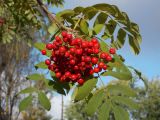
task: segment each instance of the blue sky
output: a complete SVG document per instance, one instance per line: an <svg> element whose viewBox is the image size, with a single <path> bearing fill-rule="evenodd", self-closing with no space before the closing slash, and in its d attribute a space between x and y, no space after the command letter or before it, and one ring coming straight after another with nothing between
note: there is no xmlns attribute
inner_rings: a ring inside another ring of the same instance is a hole
<svg viewBox="0 0 160 120"><path fill-rule="evenodd" d="M112 0L66 0L66 3L64 4L64 8L59 8L53 9L53 12L61 11L63 9L71 9L77 6L89 6L98 3L107 3L116 5L123 11L127 12L127 13L131 20L137 23L140 27L142 37L141 52L137 57L133 54L132 54L127 45L123 48L120 52L124 57L126 60L126 64L133 66L141 71L150 79L156 76L160 75L160 66L159 62L160 56L159 50L160 50L159 44L160 46L160 35L159 37L160 31L160 22L159 24L160 19L160 15L159 10L160 0Z"/></svg>

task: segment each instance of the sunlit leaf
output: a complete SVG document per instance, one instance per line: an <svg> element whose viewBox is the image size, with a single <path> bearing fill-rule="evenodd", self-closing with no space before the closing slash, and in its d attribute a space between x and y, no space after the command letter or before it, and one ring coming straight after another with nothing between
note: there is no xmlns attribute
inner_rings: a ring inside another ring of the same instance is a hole
<svg viewBox="0 0 160 120"><path fill-rule="evenodd" d="M57 25L54 23L53 23L49 26L48 31L51 35L55 34L58 30L59 29Z"/></svg>
<svg viewBox="0 0 160 120"><path fill-rule="evenodd" d="M43 80L44 78L44 76L40 74L36 73L34 74L28 75L26 78L30 80Z"/></svg>
<svg viewBox="0 0 160 120"><path fill-rule="evenodd" d="M138 103L137 103L131 99L127 97L119 96L113 96L112 99L113 101L119 104L124 105L129 108L133 110L138 109L139 108Z"/></svg>
<svg viewBox="0 0 160 120"><path fill-rule="evenodd" d="M51 106L50 100L47 98L46 94L40 91L38 93L38 99L40 103L46 110L50 110Z"/></svg>
<svg viewBox="0 0 160 120"><path fill-rule="evenodd" d="M132 50L136 55L139 54L140 50L140 47L138 42L135 38L130 35L128 36L129 38L129 43Z"/></svg>
<svg viewBox="0 0 160 120"><path fill-rule="evenodd" d="M84 19L83 18L80 22L80 28L84 34L85 33L87 35L89 31L88 30L88 26L89 26L86 20Z"/></svg>
<svg viewBox="0 0 160 120"><path fill-rule="evenodd" d="M83 86L79 86L75 89L73 93L75 95L71 95L75 97L71 99L74 99L72 100L78 101L83 99L89 95L89 94L94 88L95 87L98 80L97 78L92 78L94 79L90 79L85 82Z"/></svg>
<svg viewBox="0 0 160 120"><path fill-rule="evenodd" d="M114 106L113 107L113 111L115 119L116 120L129 120L129 115L127 111L123 108L116 105Z"/></svg>
<svg viewBox="0 0 160 120"><path fill-rule="evenodd" d="M39 68L43 69L47 69L49 67L45 64L44 60L43 62L41 62L35 65L36 70L37 69Z"/></svg>
<svg viewBox="0 0 160 120"><path fill-rule="evenodd" d="M29 87L27 88L26 88L20 91L19 94L25 94L32 93L38 90L34 87Z"/></svg>
<svg viewBox="0 0 160 120"><path fill-rule="evenodd" d="M98 111L98 120L104 120L107 119L105 120L109 119L111 108L111 102L112 101L108 100L104 102L101 106Z"/></svg>
<svg viewBox="0 0 160 120"><path fill-rule="evenodd" d="M90 99L88 103L85 107L85 110L87 114L91 116L91 115L95 114L94 113L102 102L102 101L105 96L104 97L105 93L104 90L100 90L98 91L94 94L93 95Z"/></svg>
<svg viewBox="0 0 160 120"><path fill-rule="evenodd" d="M115 95L119 95L119 94L123 96L136 97L137 96L136 92L129 87L125 85L120 85L114 84L116 85L108 85L107 88L109 93L110 91L110 94Z"/></svg>
<svg viewBox="0 0 160 120"><path fill-rule="evenodd" d="M32 102L33 97L30 95L29 96L25 98L20 102L19 106L19 110L20 112L26 109L28 108L26 107L30 107L29 106Z"/></svg>

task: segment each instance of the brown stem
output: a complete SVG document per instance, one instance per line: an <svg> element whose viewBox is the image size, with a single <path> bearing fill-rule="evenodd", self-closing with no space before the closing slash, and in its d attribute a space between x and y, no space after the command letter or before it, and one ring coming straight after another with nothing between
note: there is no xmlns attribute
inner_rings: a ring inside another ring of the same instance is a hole
<svg viewBox="0 0 160 120"><path fill-rule="evenodd" d="M63 96L62 94L62 98L61 111L61 120L63 120L63 111L64 103Z"/></svg>

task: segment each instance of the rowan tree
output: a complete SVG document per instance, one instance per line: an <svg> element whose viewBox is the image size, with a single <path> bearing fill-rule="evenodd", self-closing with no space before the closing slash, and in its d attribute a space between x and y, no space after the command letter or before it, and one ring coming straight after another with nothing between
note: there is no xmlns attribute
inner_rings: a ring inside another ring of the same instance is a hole
<svg viewBox="0 0 160 120"><path fill-rule="evenodd" d="M50 79L47 74L32 74L27 77L28 80L36 80L37 86L26 88L20 92L29 95L20 102L19 107L20 112L26 109L31 104L34 98L38 98L39 103L49 111L51 107L51 104L44 91L46 90L53 90L60 94L64 95L68 94L71 89L74 88L72 98L74 102L85 100L86 104L84 109L87 115L92 115L96 112L100 120L108 119L111 114L115 120L126 120L130 119L129 111L138 109L135 99L137 93L127 84L133 77L131 70L138 71L132 67L130 67L124 63L124 58L116 52L123 47L127 40L132 51L137 55L140 51L141 37L139 28L137 24L131 21L126 13L120 10L117 6L104 3L102 3L86 7L80 6L73 9L60 11L60 12L53 14L49 11L47 5L55 3L50 0L45 1L37 0L30 0L27 2L12 2L4 0L3 3L4 3L11 9L11 13L14 11L11 6L19 6L23 7L16 15L12 14L16 22L17 21L16 17L23 13L23 17L18 19L23 27L29 26L37 31L41 29L45 32L49 42L46 44L42 42L35 43L34 47L41 51L47 58L46 60L35 65L36 69L42 69L47 70L50 75ZM104 78L107 76L111 76L119 80L124 81L125 84L112 84L106 85L103 81L102 77ZM102 81L102 87L98 86L98 81ZM46 24L44 18L48 18L47 21L51 24ZM141 79L144 79L140 74L136 72ZM1 27L4 27L4 22L1 22ZM27 25L24 21L29 21ZM46 29L47 25L49 29ZM14 29L18 31L18 28Z"/></svg>

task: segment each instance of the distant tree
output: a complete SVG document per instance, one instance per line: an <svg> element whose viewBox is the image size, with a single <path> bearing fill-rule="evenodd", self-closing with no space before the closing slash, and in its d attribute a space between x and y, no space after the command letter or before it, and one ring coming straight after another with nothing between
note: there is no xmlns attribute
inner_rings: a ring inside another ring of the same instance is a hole
<svg viewBox="0 0 160 120"><path fill-rule="evenodd" d="M40 10L38 3L39 0L0 0L0 42L5 43L11 43L9 42L14 41L15 38L19 40L20 41L24 40L24 41L28 42L29 46L32 43L33 37L34 36L38 37L48 35L47 33L46 27L47 29L47 23L44 16L43 18L43 16L45 13ZM56 6L62 6L64 2L64 0L43 0L42 2L48 7L49 5ZM43 28L44 31L46 30L46 32L41 33L43 32L38 31Z"/></svg>
<svg viewBox="0 0 160 120"><path fill-rule="evenodd" d="M31 69L33 61L31 61L30 57L29 59L31 48L27 46L26 45L25 41L20 42L16 41L14 43L6 44L0 43L0 51L2 51L4 52L1 52L0 63L0 104L1 108L0 113L0 120L12 120L12 116L14 115L14 116L18 115L14 109L15 105L16 106L20 99L17 95L18 92L23 89L24 86L29 86L31 82L25 80L27 79L23 76L27 73L33 72L32 71L32 69ZM30 64L27 63L30 62Z"/></svg>
<svg viewBox="0 0 160 120"><path fill-rule="evenodd" d="M140 108L135 112L133 112L133 116L134 120L159 120L160 118L160 108L159 110L160 106L160 81L158 78L157 80L153 80L148 83L148 89L146 92L145 88L138 89L139 94L138 97L139 105L140 103Z"/></svg>
<svg viewBox="0 0 160 120"><path fill-rule="evenodd" d="M39 10L38 2L34 0L0 0L0 52L1 50L0 57L0 120L12 120L16 119L19 114L17 109L16 111L16 109L21 98L20 96L17 96L17 93L25 87L29 87L33 82L29 81L26 81L25 75L33 72L33 64L34 59L38 60L38 56L37 58L35 54L32 56L33 52L31 46L36 40L34 39L41 39L41 37L45 34L43 34L39 31L43 26L43 30L45 30L47 24L45 23L44 18L41 13L40 8ZM51 5L56 6L63 5L64 1L65 0L44 0L43 3L47 6Z"/></svg>
<svg viewBox="0 0 160 120"><path fill-rule="evenodd" d="M21 116L22 120L50 120L53 118L49 115L48 115L46 111L38 105L37 106L31 107L26 111L23 111L21 114Z"/></svg>

